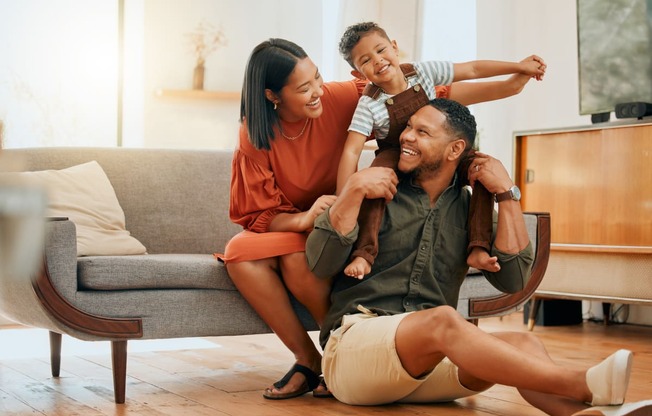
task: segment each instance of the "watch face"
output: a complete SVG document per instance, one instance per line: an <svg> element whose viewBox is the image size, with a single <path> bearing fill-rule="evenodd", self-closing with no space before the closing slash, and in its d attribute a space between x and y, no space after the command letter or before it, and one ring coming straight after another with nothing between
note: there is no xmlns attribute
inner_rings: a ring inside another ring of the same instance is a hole
<svg viewBox="0 0 652 416"><path fill-rule="evenodd" d="M516 201L520 201L521 197L521 193L520 189L516 186L515 186L511 188L512 192L512 199Z"/></svg>

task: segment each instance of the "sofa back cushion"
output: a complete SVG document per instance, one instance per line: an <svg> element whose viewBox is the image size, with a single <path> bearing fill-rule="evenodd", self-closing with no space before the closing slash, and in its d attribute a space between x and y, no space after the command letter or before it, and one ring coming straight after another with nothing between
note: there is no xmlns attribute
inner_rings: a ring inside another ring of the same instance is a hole
<svg viewBox="0 0 652 416"><path fill-rule="evenodd" d="M110 181L125 215L126 229L147 248L148 253L194 253L209 254L223 251L226 242L242 228L230 222L228 212L232 150L131 149L127 148L59 148L5 149L6 153L21 159L24 170L61 169L95 160L100 164Z"/></svg>
<svg viewBox="0 0 652 416"><path fill-rule="evenodd" d="M47 216L56 217L67 217L76 225L77 249L77 256L105 256L145 254L146 248L125 229L125 217L108 177L96 161L92 161L60 170L43 170L32 172L18 172L0 173L0 178L13 178L15 183L35 186L45 189L47 196Z"/></svg>

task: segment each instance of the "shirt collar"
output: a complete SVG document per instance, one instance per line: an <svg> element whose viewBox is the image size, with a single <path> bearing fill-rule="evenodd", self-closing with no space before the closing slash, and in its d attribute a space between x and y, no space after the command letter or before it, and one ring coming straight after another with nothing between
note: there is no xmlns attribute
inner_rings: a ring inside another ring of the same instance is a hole
<svg viewBox="0 0 652 416"><path fill-rule="evenodd" d="M411 187L419 189L423 189L420 185L416 183L414 175L410 174L400 174L399 179L400 183L407 182ZM447 189L453 187L457 187L459 181L461 180L457 172L456 171Z"/></svg>

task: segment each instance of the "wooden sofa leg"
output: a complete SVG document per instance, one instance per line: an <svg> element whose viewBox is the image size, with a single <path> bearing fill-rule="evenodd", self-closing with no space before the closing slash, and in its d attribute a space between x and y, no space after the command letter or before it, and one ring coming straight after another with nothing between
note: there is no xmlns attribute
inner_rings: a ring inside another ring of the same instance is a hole
<svg viewBox="0 0 652 416"><path fill-rule="evenodd" d="M53 377L59 377L60 375L61 352L62 338L62 334L51 331L49 332L50 352L51 372Z"/></svg>
<svg viewBox="0 0 652 416"><path fill-rule="evenodd" d="M539 307L541 302L541 298L538 298L534 296L530 299L528 323L528 330L531 331L533 330L535 325Z"/></svg>
<svg viewBox="0 0 652 416"><path fill-rule="evenodd" d="M127 343L126 339L121 341L112 341L112 364L113 372L114 392L115 402L122 405L125 401L126 381L127 348Z"/></svg>

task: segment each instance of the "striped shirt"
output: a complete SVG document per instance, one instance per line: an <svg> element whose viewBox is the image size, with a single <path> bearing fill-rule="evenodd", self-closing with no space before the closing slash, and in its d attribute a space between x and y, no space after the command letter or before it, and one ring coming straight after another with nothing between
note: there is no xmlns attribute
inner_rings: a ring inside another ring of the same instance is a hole
<svg viewBox="0 0 652 416"><path fill-rule="evenodd" d="M375 139L380 140L385 139L388 135L390 124L388 111L385 105L386 100L393 96L381 91L376 99L363 95L359 101L348 130L360 133L367 137L371 136L372 130L375 134ZM426 61L428 62L413 63L416 74L408 79L408 88L413 86L419 84L424 88L429 99L436 98L435 86L451 84L454 76L453 63L445 61Z"/></svg>

